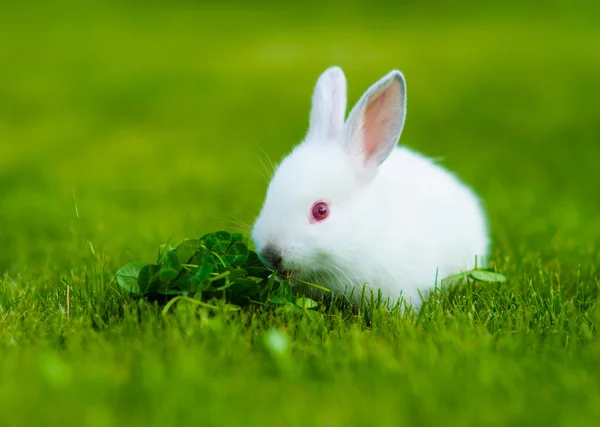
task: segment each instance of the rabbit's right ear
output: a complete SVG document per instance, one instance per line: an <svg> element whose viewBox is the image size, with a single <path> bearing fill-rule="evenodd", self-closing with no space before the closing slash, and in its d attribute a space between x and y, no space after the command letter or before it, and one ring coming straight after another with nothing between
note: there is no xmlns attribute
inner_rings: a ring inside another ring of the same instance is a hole
<svg viewBox="0 0 600 427"><path fill-rule="evenodd" d="M366 170L372 172L390 155L397 143L403 128L406 114L406 84L403 74L397 70L393 70L369 88L349 114L345 127L345 132L343 142L347 151L352 155L360 158Z"/></svg>
<svg viewBox="0 0 600 427"><path fill-rule="evenodd" d="M329 68L319 77L314 90L312 98L312 105L310 117L310 122L307 140L313 139L333 139L338 136L344 124L344 119L346 108L347 98L346 79L341 67L334 66Z"/></svg>

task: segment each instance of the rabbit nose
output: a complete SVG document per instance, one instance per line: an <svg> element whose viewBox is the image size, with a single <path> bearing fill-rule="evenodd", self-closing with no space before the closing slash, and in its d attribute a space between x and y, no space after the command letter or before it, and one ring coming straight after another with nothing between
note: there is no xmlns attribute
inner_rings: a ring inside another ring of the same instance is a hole
<svg viewBox="0 0 600 427"><path fill-rule="evenodd" d="M282 261L281 252L273 245L268 244L263 249L260 253L260 257L264 263L270 268L274 270L280 270Z"/></svg>

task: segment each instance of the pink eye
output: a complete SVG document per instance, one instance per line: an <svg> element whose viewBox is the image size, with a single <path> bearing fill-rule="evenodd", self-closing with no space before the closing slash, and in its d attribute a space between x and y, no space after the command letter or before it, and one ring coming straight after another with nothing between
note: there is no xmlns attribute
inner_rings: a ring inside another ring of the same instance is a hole
<svg viewBox="0 0 600 427"><path fill-rule="evenodd" d="M329 213L329 209L328 205L324 202L317 202L313 205L312 210L312 220L315 222L320 222L324 220L328 217Z"/></svg>

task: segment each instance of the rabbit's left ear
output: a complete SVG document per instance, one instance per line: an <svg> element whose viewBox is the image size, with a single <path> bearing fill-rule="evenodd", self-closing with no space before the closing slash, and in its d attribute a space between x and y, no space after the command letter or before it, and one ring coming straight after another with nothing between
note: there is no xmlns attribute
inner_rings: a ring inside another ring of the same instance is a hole
<svg viewBox="0 0 600 427"><path fill-rule="evenodd" d="M352 110L344 127L344 137L341 141L345 146L346 151L353 156L358 156L362 161L363 165L369 169L375 169L386 159L396 146L403 128L406 114L406 84L403 74L397 70L393 70L369 88Z"/></svg>
<svg viewBox="0 0 600 427"><path fill-rule="evenodd" d="M312 107L310 117L310 125L308 133L307 140L314 139L335 139L339 134L343 126L346 107L347 92L345 75L340 67L335 66L329 68L321 74L317 82L312 97Z"/></svg>

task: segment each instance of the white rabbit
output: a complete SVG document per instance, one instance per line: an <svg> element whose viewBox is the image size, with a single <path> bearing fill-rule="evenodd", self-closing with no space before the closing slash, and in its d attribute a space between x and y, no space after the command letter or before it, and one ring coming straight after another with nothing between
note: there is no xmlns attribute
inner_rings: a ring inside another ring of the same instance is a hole
<svg viewBox="0 0 600 427"><path fill-rule="evenodd" d="M354 301L360 300L365 285L377 294L379 290L388 301L395 302L401 297L418 307L421 303L419 293L424 294L444 277L472 269L476 263L481 267L488 254L489 239L485 214L477 196L453 175L431 160L406 148L396 146L404 124L406 112L406 86L403 74L395 69L375 83L360 99L344 123L346 104L346 83L343 71L338 67L330 67L319 77L313 95L309 129L306 137L278 166L269 185L264 204L252 230L252 237L262 261L272 268L353 296Z"/></svg>

